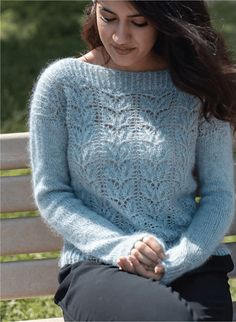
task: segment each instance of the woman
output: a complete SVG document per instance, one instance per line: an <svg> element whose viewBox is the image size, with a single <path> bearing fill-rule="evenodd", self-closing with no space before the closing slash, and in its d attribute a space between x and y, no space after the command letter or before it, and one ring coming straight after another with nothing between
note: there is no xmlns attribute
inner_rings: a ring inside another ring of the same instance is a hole
<svg viewBox="0 0 236 322"><path fill-rule="evenodd" d="M235 89L236 70L230 59L223 38L212 28L205 1L117 1L99 0L88 6L82 35L89 46L89 52L78 58L70 57L56 60L42 71L34 87L30 104L30 148L35 199L43 219L65 240L60 259L59 285L54 300L62 308L65 321L169 321L232 320L232 301L230 295L227 275L233 268L232 260L228 249L221 242L231 223L234 213L233 165L231 127L236 128L235 114L236 108ZM197 187L200 194L200 201L196 199Z"/></svg>

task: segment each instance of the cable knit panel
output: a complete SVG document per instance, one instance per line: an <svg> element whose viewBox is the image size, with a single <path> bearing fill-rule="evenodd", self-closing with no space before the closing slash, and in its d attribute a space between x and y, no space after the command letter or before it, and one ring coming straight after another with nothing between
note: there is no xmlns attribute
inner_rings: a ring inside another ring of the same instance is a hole
<svg viewBox="0 0 236 322"><path fill-rule="evenodd" d="M229 124L215 119L210 124L199 118L200 100L196 97L180 90L173 83L168 69L159 71L133 72L115 70L82 62L75 58L63 58L52 63L41 72L33 89L30 104L30 149L33 174L33 185L35 199L44 220L53 230L64 237L64 246L61 253L60 266L80 260L88 260L109 263L115 265L119 257L128 255L136 241L150 234L156 237L168 254L168 258L164 261L165 275L162 282L167 284L184 273L199 266L213 254L224 255L230 252L220 243L232 220L234 209L233 165L231 136ZM194 166L198 167L202 200L199 205L195 201L196 183L193 173ZM215 228L209 234L209 226Z"/></svg>

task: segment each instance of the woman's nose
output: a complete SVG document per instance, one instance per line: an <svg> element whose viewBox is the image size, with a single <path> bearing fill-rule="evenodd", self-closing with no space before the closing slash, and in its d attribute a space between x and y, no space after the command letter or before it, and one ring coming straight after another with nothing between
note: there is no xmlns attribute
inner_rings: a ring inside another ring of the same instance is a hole
<svg viewBox="0 0 236 322"><path fill-rule="evenodd" d="M126 26L122 25L119 25L113 34L113 36L112 37L114 42L119 45L126 43L126 45L128 41L130 41L131 36L129 30Z"/></svg>

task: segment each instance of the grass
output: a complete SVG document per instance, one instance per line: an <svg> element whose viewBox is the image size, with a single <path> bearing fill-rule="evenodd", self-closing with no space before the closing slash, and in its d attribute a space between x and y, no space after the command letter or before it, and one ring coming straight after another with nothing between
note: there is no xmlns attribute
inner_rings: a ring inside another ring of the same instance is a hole
<svg viewBox="0 0 236 322"><path fill-rule="evenodd" d="M17 320L42 319L52 317L62 317L62 310L58 306L54 304L53 299L50 295L49 297L34 298L30 299L18 300L2 301L0 309L1 319L2 317L2 322L17 321Z"/></svg>
<svg viewBox="0 0 236 322"><path fill-rule="evenodd" d="M1 0L1 48L2 58L1 62L2 78L1 104L2 108L2 133L27 131L28 103L31 94L32 86L43 66L51 61L60 57L79 56L85 47L84 43L80 40L81 22L83 21L82 14L88 1L21 1ZM46 318L62 316L61 309L53 303L53 296L29 299L2 301L0 305L0 318L2 322L21 320ZM236 57L236 1L212 1L209 6L214 25L218 30L223 32L233 57ZM0 258L1 261L21 260L58 257L58 252L22 255ZM1 214L1 218L14 218L20 216L38 216L37 212ZM232 298L236 301L236 280L230 280ZM14 170L11 175L29 174L29 170ZM235 236L227 237L227 242L235 241ZM9 171L2 171L0 175L8 175Z"/></svg>
<svg viewBox="0 0 236 322"><path fill-rule="evenodd" d="M233 301L236 301L236 279L230 279L229 282L230 286L231 294Z"/></svg>

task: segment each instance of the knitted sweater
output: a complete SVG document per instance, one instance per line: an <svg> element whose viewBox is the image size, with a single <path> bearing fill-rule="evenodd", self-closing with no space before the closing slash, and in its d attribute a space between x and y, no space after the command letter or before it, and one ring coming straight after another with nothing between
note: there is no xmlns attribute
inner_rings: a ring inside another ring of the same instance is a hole
<svg viewBox="0 0 236 322"><path fill-rule="evenodd" d="M59 261L59 267L82 260L93 261L118 266L117 261L120 256L128 256L135 243L148 235L154 236L163 246L167 256L163 263L166 272L160 283L168 284L183 274L200 266L212 255L226 255L230 252L221 242L233 218L235 205L234 196L232 140L229 123L212 118L210 123L200 117L200 99L177 88L172 81L169 69L140 72L117 70L84 62L72 57L58 59L45 66L34 85L29 102L30 112L29 124L30 138L29 148L31 157L32 181L35 201L44 220L52 230L63 237L64 242ZM197 169L201 195L200 204L195 201L197 183L192 170Z"/></svg>

